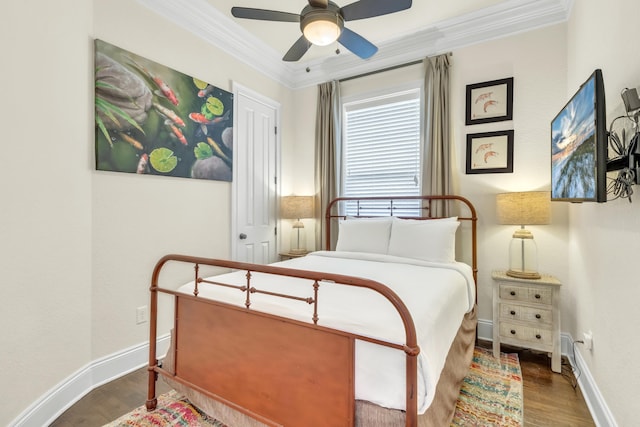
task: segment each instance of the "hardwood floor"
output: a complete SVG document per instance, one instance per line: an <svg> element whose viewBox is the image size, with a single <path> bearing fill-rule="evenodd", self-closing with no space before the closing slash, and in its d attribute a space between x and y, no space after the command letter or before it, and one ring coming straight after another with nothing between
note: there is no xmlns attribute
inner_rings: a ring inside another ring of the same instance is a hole
<svg viewBox="0 0 640 427"><path fill-rule="evenodd" d="M562 374L558 374L551 371L551 358L545 353L508 347L503 345L501 351L509 353L517 353L519 357L522 371L524 399L524 427L541 427L545 426L562 427L587 427L595 425L581 391L579 387L574 387L576 380L568 360L563 356L562 361ZM491 348L491 343L480 343L483 347Z"/></svg>
<svg viewBox="0 0 640 427"><path fill-rule="evenodd" d="M60 416L49 426L54 427L98 427L114 420L136 408L145 404L147 397L147 391L148 375L146 366L120 378L95 389L89 393ZM164 381L160 380L157 383L157 395L164 393L172 389Z"/></svg>
<svg viewBox="0 0 640 427"><path fill-rule="evenodd" d="M574 388L575 378L567 361L563 358L563 375L553 373L550 369L550 358L545 354L503 346L502 352L518 353L520 360L523 377L524 401L524 427L553 426L580 427L595 426L579 388ZM93 390L59 417L50 427L100 427L146 402L147 370L143 368ZM162 381L158 381L158 395L170 390L169 387ZM490 348L491 343L482 341L479 345Z"/></svg>

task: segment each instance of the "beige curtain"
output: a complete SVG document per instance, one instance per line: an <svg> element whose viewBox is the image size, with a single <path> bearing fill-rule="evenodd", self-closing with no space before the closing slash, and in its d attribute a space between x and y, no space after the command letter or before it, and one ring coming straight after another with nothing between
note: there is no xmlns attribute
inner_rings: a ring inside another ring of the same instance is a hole
<svg viewBox="0 0 640 427"><path fill-rule="evenodd" d="M450 54L443 54L438 56L425 58L424 63L426 68L424 85L425 95L424 140L423 154L425 153L422 176L423 194L428 195L439 195L450 194L452 189L450 134L450 110L449 79ZM449 208L446 203L436 203L431 206L436 211L430 213L434 216L450 216Z"/></svg>
<svg viewBox="0 0 640 427"><path fill-rule="evenodd" d="M333 81L318 85L318 92L315 141L315 189L316 193L315 216L318 225L316 229L316 249L325 250L326 235L325 212L329 202L338 196L338 188L340 180L340 137L341 133L340 92L339 82ZM337 227L332 227L331 241L333 246L337 238Z"/></svg>

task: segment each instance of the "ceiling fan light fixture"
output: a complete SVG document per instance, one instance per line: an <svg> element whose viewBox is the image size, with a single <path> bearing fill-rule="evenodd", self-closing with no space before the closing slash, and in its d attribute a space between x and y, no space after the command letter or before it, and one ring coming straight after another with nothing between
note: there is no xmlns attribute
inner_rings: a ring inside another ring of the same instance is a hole
<svg viewBox="0 0 640 427"><path fill-rule="evenodd" d="M323 11L320 13L311 13L305 16L301 23L301 29L306 39L314 45L323 46L329 45L335 42L340 37L344 23L341 16Z"/></svg>
<svg viewBox="0 0 640 427"><path fill-rule="evenodd" d="M363 59L368 59L378 51L377 47L368 40L355 32L344 26L345 21L351 21L380 16L405 10L410 8L413 0L362 0L356 1L344 7L340 7L331 0L307 0L308 3L299 14L254 8L232 7L231 12L234 17L255 20L286 22L299 22L302 33L283 57L284 61L292 62L300 60L312 45L327 46L337 41L348 50Z"/></svg>

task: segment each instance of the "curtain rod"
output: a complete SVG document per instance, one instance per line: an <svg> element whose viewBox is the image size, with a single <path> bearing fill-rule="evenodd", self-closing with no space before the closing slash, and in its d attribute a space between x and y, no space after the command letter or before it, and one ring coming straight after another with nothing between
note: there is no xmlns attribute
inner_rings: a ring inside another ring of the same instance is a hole
<svg viewBox="0 0 640 427"><path fill-rule="evenodd" d="M340 83L351 80L372 75L393 70L419 64L425 60L421 59L422 60L417 60L406 63L393 66L361 74L344 78L338 80ZM452 52L448 52L447 55L452 57L453 53Z"/></svg>

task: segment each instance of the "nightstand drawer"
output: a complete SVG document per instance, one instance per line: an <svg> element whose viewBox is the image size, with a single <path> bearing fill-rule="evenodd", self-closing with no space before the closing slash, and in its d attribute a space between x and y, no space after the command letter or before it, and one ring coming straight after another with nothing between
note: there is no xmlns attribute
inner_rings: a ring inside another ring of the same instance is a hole
<svg viewBox="0 0 640 427"><path fill-rule="evenodd" d="M500 322L500 336L506 338L535 343L539 345L552 345L553 342L552 337L552 331L547 329L529 327L505 322Z"/></svg>
<svg viewBox="0 0 640 427"><path fill-rule="evenodd" d="M501 300L510 300L523 301L544 304L551 304L552 298L552 291L553 290L539 287L515 286L504 284L500 284L500 289L499 291Z"/></svg>
<svg viewBox="0 0 640 427"><path fill-rule="evenodd" d="M515 304L507 303L500 303L500 319L525 321L533 325L551 325L553 320L553 313L551 309L539 308L519 305Z"/></svg>

